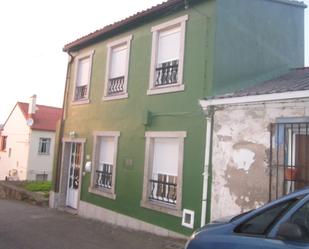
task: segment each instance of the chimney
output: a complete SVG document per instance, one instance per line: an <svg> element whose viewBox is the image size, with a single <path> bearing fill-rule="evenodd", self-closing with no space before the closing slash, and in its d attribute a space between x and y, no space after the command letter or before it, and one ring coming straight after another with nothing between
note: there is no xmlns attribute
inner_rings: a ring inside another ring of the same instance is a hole
<svg viewBox="0 0 309 249"><path fill-rule="evenodd" d="M34 95L30 97L30 100L28 110L28 114L30 117L35 114L36 110L36 99L37 97L34 93Z"/></svg>

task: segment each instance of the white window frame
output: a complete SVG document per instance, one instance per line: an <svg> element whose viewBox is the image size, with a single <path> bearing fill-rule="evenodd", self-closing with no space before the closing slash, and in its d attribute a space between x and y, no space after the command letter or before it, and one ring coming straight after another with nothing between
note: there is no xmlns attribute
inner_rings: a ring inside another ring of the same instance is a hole
<svg viewBox="0 0 309 249"><path fill-rule="evenodd" d="M181 211L182 203L182 177L183 171L184 149L184 140L187 135L187 131L162 131L158 132L154 131L150 131L145 133L146 142L145 147L145 158L144 169L143 190L143 194L141 202L141 206L147 208L157 211L180 217L182 217L182 209ZM166 204L156 201L149 201L149 180L152 176L153 170L152 159L153 161L153 155L154 139L156 138L178 138L179 146L178 161L177 184L177 201L175 206L170 205Z"/></svg>
<svg viewBox="0 0 309 249"><path fill-rule="evenodd" d="M104 87L103 100L105 101L119 99L128 98L128 93L127 89L128 81L128 75L129 67L130 53L131 41L133 37L134 36L130 35L125 37L111 42L106 45L107 47L106 71L105 74L105 83ZM126 45L127 47L127 53L125 69L123 92L116 95L108 95L108 91L109 79L111 67L111 59L113 47L114 48L122 45Z"/></svg>
<svg viewBox="0 0 309 249"><path fill-rule="evenodd" d="M88 191L91 193L109 198L114 199L116 199L115 187L116 173L117 163L118 143L120 132L118 131L96 131L92 133L94 137L93 150L92 165L91 176L91 180L90 185ZM95 182L96 172L97 163L100 151L100 138L103 137L113 137L114 139L114 149L113 162L112 181L112 185L111 189L101 189L95 188Z"/></svg>
<svg viewBox="0 0 309 249"><path fill-rule="evenodd" d="M39 139L39 143L38 154L41 155L50 155L51 146L52 140L51 142L51 138L40 137ZM46 147L48 150L47 152L42 152L42 148L43 140L48 140L49 142L49 144L46 143L46 146L48 145L48 147Z"/></svg>
<svg viewBox="0 0 309 249"><path fill-rule="evenodd" d="M152 41L151 62L150 71L149 88L147 91L147 95L161 94L166 93L173 92L184 91L185 87L183 81L183 76L184 56L185 44L186 22L188 19L188 15L185 15L169 21L156 26L152 27L151 31L153 35L152 36ZM160 86L154 86L155 80L155 70L157 62L158 46L159 33L166 30L171 29L176 26L180 26L180 52L179 56L178 77L178 82L174 84L170 85Z"/></svg>
<svg viewBox="0 0 309 249"><path fill-rule="evenodd" d="M74 86L72 99L72 103L75 104L87 104L90 102L89 97L90 90L90 86L92 71L93 56L95 51L93 50L86 52L76 56L74 65L75 69L74 76ZM79 62L88 57L89 57L90 62L89 67L89 71L87 87L87 93L85 98L81 99L75 99L77 83L78 69Z"/></svg>

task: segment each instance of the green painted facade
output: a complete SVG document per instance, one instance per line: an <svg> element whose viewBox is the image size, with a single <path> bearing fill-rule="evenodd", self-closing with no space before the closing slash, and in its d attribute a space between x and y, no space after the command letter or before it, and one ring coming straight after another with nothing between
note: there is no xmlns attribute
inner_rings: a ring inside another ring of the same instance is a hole
<svg viewBox="0 0 309 249"><path fill-rule="evenodd" d="M215 0L189 2L189 8L175 11L134 26L72 53L74 56L91 50L95 51L93 58L89 98L90 104L72 105L74 86L74 63L69 64L67 81L68 87L67 97L65 101L65 116L63 137L69 137L69 132L75 130L79 138L86 138L84 155L93 158L93 131L120 131L117 158L116 187L116 200L102 197L88 192L91 174L87 173L83 176L81 190L81 200L157 225L182 234L190 234L192 230L181 226L181 218L141 207L140 203L142 198L145 154L145 131L186 131L184 151L182 201L182 207L195 211L195 228L200 226L202 194L202 175L204 164L206 119L198 103L199 99L239 87L241 83L260 75L266 75L285 68L300 66L303 62L302 49L295 49L295 42L301 43L303 36L297 29L302 27L301 18L302 8L265 0ZM149 84L152 38L151 27L186 14L188 18L186 25L184 65L184 80L185 90L180 92L151 95L146 94ZM108 101L102 100L104 90L107 50L106 43L132 34L128 79L128 98ZM277 9L290 13L289 27L281 25L286 17L275 14ZM133 166L127 168L125 164L126 159L132 159ZM150 113L147 125L144 124L146 112ZM278 40L283 43L282 48L278 48ZM254 37L245 31L254 31ZM281 50L285 51L283 55L277 55ZM275 53L264 52L266 48ZM257 44L258 37L263 44Z"/></svg>

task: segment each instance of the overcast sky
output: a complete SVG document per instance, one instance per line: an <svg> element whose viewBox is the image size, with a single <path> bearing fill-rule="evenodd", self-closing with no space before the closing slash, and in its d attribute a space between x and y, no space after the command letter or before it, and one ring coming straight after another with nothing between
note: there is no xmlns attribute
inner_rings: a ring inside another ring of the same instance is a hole
<svg viewBox="0 0 309 249"><path fill-rule="evenodd" d="M31 95L37 94L38 98L37 100L38 104L57 106L61 107L62 103L67 63L67 54L61 51L64 45L78 38L103 27L108 24L118 21L135 13L162 2L162 0L115 0L111 1L93 0L84 1L78 0L54 0L50 1L34 0L6 0L0 2L0 29L1 35L0 44L2 49L1 53L0 68L0 124L5 122L6 119L17 101L28 102ZM306 65L309 65L309 12L307 8L305 23L307 24L306 31ZM304 1L308 6L309 0Z"/></svg>

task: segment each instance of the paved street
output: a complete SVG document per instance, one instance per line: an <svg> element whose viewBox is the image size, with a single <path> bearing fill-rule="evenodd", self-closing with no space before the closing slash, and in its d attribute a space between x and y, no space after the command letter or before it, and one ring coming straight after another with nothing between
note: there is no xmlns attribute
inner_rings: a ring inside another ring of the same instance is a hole
<svg viewBox="0 0 309 249"><path fill-rule="evenodd" d="M26 203L8 200L0 200L0 249L94 249L119 249L123 248L128 249L176 249L183 248L183 241L168 239L140 232L132 231L124 229L92 220L80 218L80 217L56 210L34 206Z"/></svg>

